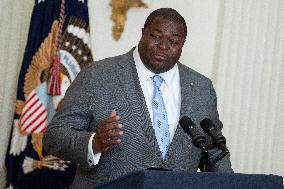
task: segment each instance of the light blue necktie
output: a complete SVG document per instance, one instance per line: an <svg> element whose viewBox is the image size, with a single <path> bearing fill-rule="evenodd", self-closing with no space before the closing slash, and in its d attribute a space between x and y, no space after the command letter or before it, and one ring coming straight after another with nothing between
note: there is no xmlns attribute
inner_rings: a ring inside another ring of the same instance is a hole
<svg viewBox="0 0 284 189"><path fill-rule="evenodd" d="M158 75L155 75L151 78L153 78L153 88L154 86L153 97L152 105L153 113L153 121L156 138L158 142L163 159L164 159L169 147L170 141L169 128L168 124L168 120L166 111L165 106L160 88L161 85L163 81L164 81L162 77Z"/></svg>

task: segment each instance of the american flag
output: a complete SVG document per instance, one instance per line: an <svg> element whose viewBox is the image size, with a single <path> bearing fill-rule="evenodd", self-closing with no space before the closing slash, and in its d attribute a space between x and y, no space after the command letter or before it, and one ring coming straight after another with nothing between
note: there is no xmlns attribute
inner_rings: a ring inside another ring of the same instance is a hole
<svg viewBox="0 0 284 189"><path fill-rule="evenodd" d="M47 120L48 116L47 111L40 98L34 90L33 90L29 96L28 97L26 102L25 102L22 115L20 119L20 130L25 133L37 133L44 132L46 128L47 124Z"/></svg>

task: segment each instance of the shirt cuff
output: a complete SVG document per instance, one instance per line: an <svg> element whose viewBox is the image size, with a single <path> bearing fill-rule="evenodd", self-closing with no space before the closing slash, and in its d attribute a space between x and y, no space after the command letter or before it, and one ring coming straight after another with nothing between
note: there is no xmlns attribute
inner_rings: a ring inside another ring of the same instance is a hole
<svg viewBox="0 0 284 189"><path fill-rule="evenodd" d="M100 159L101 153L97 153L95 154L93 153L92 142L94 137L96 133L93 133L90 138L89 140L88 149L88 160L87 160L90 167L98 164L98 163Z"/></svg>

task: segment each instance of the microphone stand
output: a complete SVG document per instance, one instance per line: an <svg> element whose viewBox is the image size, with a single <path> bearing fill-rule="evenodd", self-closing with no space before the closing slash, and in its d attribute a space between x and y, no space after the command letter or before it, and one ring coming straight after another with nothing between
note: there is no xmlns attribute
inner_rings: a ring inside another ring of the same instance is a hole
<svg viewBox="0 0 284 189"><path fill-rule="evenodd" d="M208 149L211 149L215 147L211 144L212 145L208 145L204 148L206 148L206 151L203 151L202 149L202 158L200 162L202 166L200 166L200 170L204 172L210 172L213 167L216 163L220 161L228 154L229 154L229 150L226 148L224 149L218 148L222 150L217 156L217 157L213 159L209 157Z"/></svg>
<svg viewBox="0 0 284 189"><path fill-rule="evenodd" d="M200 162L200 166L199 167L202 172L209 172L209 171L213 165L212 166L212 161L209 155L208 150L208 146L203 146L205 147L201 148L202 152L201 151L202 157L202 158Z"/></svg>
<svg viewBox="0 0 284 189"><path fill-rule="evenodd" d="M212 163L215 164L219 161L223 159L228 153L229 155L229 151L227 148L226 150L222 150L222 151L217 157L213 159Z"/></svg>

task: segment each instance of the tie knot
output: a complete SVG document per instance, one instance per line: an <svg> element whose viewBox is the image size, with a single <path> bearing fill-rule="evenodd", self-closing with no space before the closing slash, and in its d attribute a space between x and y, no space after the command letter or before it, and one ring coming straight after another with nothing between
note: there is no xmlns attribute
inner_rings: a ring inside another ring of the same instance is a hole
<svg viewBox="0 0 284 189"><path fill-rule="evenodd" d="M164 80L163 79L160 75L154 75L153 77L153 81L154 87L159 89L161 85Z"/></svg>

